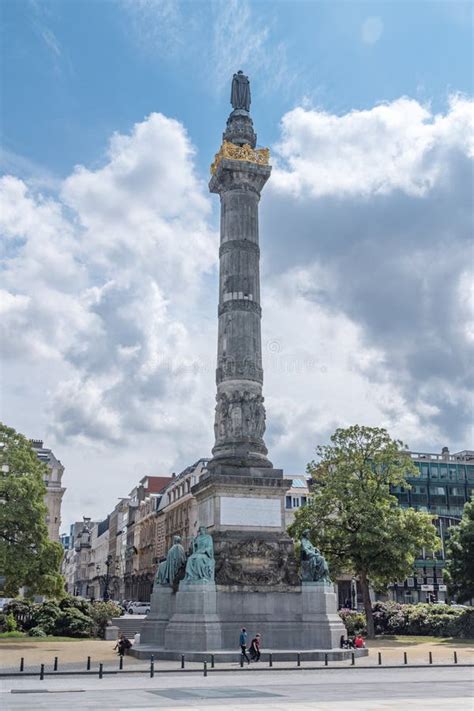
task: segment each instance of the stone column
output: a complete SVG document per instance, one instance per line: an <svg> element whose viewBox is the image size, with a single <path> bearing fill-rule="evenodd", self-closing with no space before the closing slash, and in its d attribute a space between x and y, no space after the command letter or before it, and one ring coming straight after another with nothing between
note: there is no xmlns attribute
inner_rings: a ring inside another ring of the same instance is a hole
<svg viewBox="0 0 474 711"><path fill-rule="evenodd" d="M246 160L221 157L210 183L211 192L218 193L221 200L221 224L218 344L216 379L217 387L215 425L215 444L210 468L217 464L251 467L271 467L263 437L265 429L265 412L262 393L263 376L261 344L261 315L260 296L258 210L261 190L270 176L271 167Z"/></svg>

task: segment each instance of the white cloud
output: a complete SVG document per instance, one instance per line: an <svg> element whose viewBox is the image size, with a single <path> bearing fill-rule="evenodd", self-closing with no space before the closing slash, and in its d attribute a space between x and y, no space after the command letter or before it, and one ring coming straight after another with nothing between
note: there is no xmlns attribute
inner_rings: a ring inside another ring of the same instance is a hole
<svg viewBox="0 0 474 711"><path fill-rule="evenodd" d="M472 133L473 103L460 96L452 96L449 111L446 115L433 115L428 107L406 97L362 111L356 111L340 116L298 107L284 116L282 122L282 139L276 150L284 162L273 174L273 185L278 189L298 195L307 193L315 197L330 195L342 196L384 194L399 190L411 195L423 196L442 178L444 164L442 151L457 150L468 156L474 156L474 138Z"/></svg>
<svg viewBox="0 0 474 711"><path fill-rule="evenodd" d="M471 231L470 188L473 148L469 141L470 102L457 96L444 115L433 115L429 108L406 98L365 111L338 116L299 107L283 117L281 139L274 155L274 173L262 196L263 328L268 435L271 459L290 473L301 472L316 443L325 441L336 426L357 422L384 426L414 447L467 446L465 420L470 388L468 347L473 333L466 325L472 307L466 257ZM0 182L0 208L4 263L1 294L6 420L31 436L43 436L66 465L65 521L83 514L105 515L143 473L165 474L209 453L212 445L217 291L216 278L217 240L206 186L194 170L195 152L181 123L154 113L126 134L112 136L104 165L94 170L78 165L54 198L9 175Z"/></svg>
<svg viewBox="0 0 474 711"><path fill-rule="evenodd" d="M367 44L375 44L379 40L383 33L384 25L380 17L368 17L363 21L361 28L361 37L363 42Z"/></svg>

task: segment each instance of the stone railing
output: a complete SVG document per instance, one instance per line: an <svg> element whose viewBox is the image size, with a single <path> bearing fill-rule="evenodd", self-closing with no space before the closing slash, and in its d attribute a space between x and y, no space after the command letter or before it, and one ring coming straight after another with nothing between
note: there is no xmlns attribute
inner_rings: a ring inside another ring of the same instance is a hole
<svg viewBox="0 0 474 711"><path fill-rule="evenodd" d="M253 149L250 145L246 144L239 146L227 141L223 141L222 145L219 151L216 155L210 169L212 174L214 174L220 162L224 158L250 162L262 165L268 165L269 163L270 152L268 148Z"/></svg>

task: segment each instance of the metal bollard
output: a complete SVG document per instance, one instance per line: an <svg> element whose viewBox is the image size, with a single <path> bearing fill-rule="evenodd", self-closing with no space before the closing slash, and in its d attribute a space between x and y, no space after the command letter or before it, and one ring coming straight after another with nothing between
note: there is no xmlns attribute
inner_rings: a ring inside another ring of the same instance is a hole
<svg viewBox="0 0 474 711"><path fill-rule="evenodd" d="M54 657L54 663L53 670L56 671L58 670L58 656Z"/></svg>
<svg viewBox="0 0 474 711"><path fill-rule="evenodd" d="M20 662L20 672L23 672L24 670L24 657L21 657Z"/></svg>
<svg viewBox="0 0 474 711"><path fill-rule="evenodd" d="M408 661L407 657L407 653L405 650L404 655L404 664L407 665Z"/></svg>
<svg viewBox="0 0 474 711"><path fill-rule="evenodd" d="M120 655L119 660L119 670L123 670L123 657L124 656Z"/></svg>
<svg viewBox="0 0 474 711"><path fill-rule="evenodd" d="M151 655L150 668L150 678L153 678L154 676L154 655Z"/></svg>
<svg viewBox="0 0 474 711"><path fill-rule="evenodd" d="M213 653L211 656L211 668L214 669L215 667L215 659Z"/></svg>
<svg viewBox="0 0 474 711"><path fill-rule="evenodd" d="M87 657L86 670L89 671L90 671L91 667L91 657L89 656Z"/></svg>
<svg viewBox="0 0 474 711"><path fill-rule="evenodd" d="M433 662L433 658L431 650L429 653L429 664L432 664Z"/></svg>
<svg viewBox="0 0 474 711"><path fill-rule="evenodd" d="M44 680L44 664L41 664L40 669L40 675L39 679L42 680Z"/></svg>
<svg viewBox="0 0 474 711"><path fill-rule="evenodd" d="M181 669L185 669L185 659L184 655L181 655Z"/></svg>
<svg viewBox="0 0 474 711"><path fill-rule="evenodd" d="M301 657L300 653L297 653L297 667L300 667L301 665Z"/></svg>
<svg viewBox="0 0 474 711"><path fill-rule="evenodd" d="M103 677L103 663L100 663L99 666L99 679L102 679Z"/></svg>
<svg viewBox="0 0 474 711"><path fill-rule="evenodd" d="M325 656L324 660L325 666L328 666L328 655L329 654L325 653Z"/></svg>
<svg viewBox="0 0 474 711"><path fill-rule="evenodd" d="M355 654L353 651L351 654L351 665L355 665Z"/></svg>
<svg viewBox="0 0 474 711"><path fill-rule="evenodd" d="M454 664L457 664L458 662L457 651L454 651Z"/></svg>
<svg viewBox="0 0 474 711"><path fill-rule="evenodd" d="M269 667L272 667L273 665L273 656L271 652L269 655Z"/></svg>
<svg viewBox="0 0 474 711"><path fill-rule="evenodd" d="M204 661L203 666L203 673L204 677L207 677L208 672L207 671L207 663L208 662Z"/></svg>
<svg viewBox="0 0 474 711"><path fill-rule="evenodd" d="M381 652L378 652L378 665L382 665L382 656Z"/></svg>

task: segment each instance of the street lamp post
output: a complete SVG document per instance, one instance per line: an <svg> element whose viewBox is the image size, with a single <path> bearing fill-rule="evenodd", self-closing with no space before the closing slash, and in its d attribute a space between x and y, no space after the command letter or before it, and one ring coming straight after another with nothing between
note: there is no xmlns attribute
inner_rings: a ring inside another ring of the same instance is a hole
<svg viewBox="0 0 474 711"><path fill-rule="evenodd" d="M104 590L103 597L103 601L108 601L109 599L109 575L110 565L112 564L113 556L109 554L107 557L106 562L106 572Z"/></svg>

